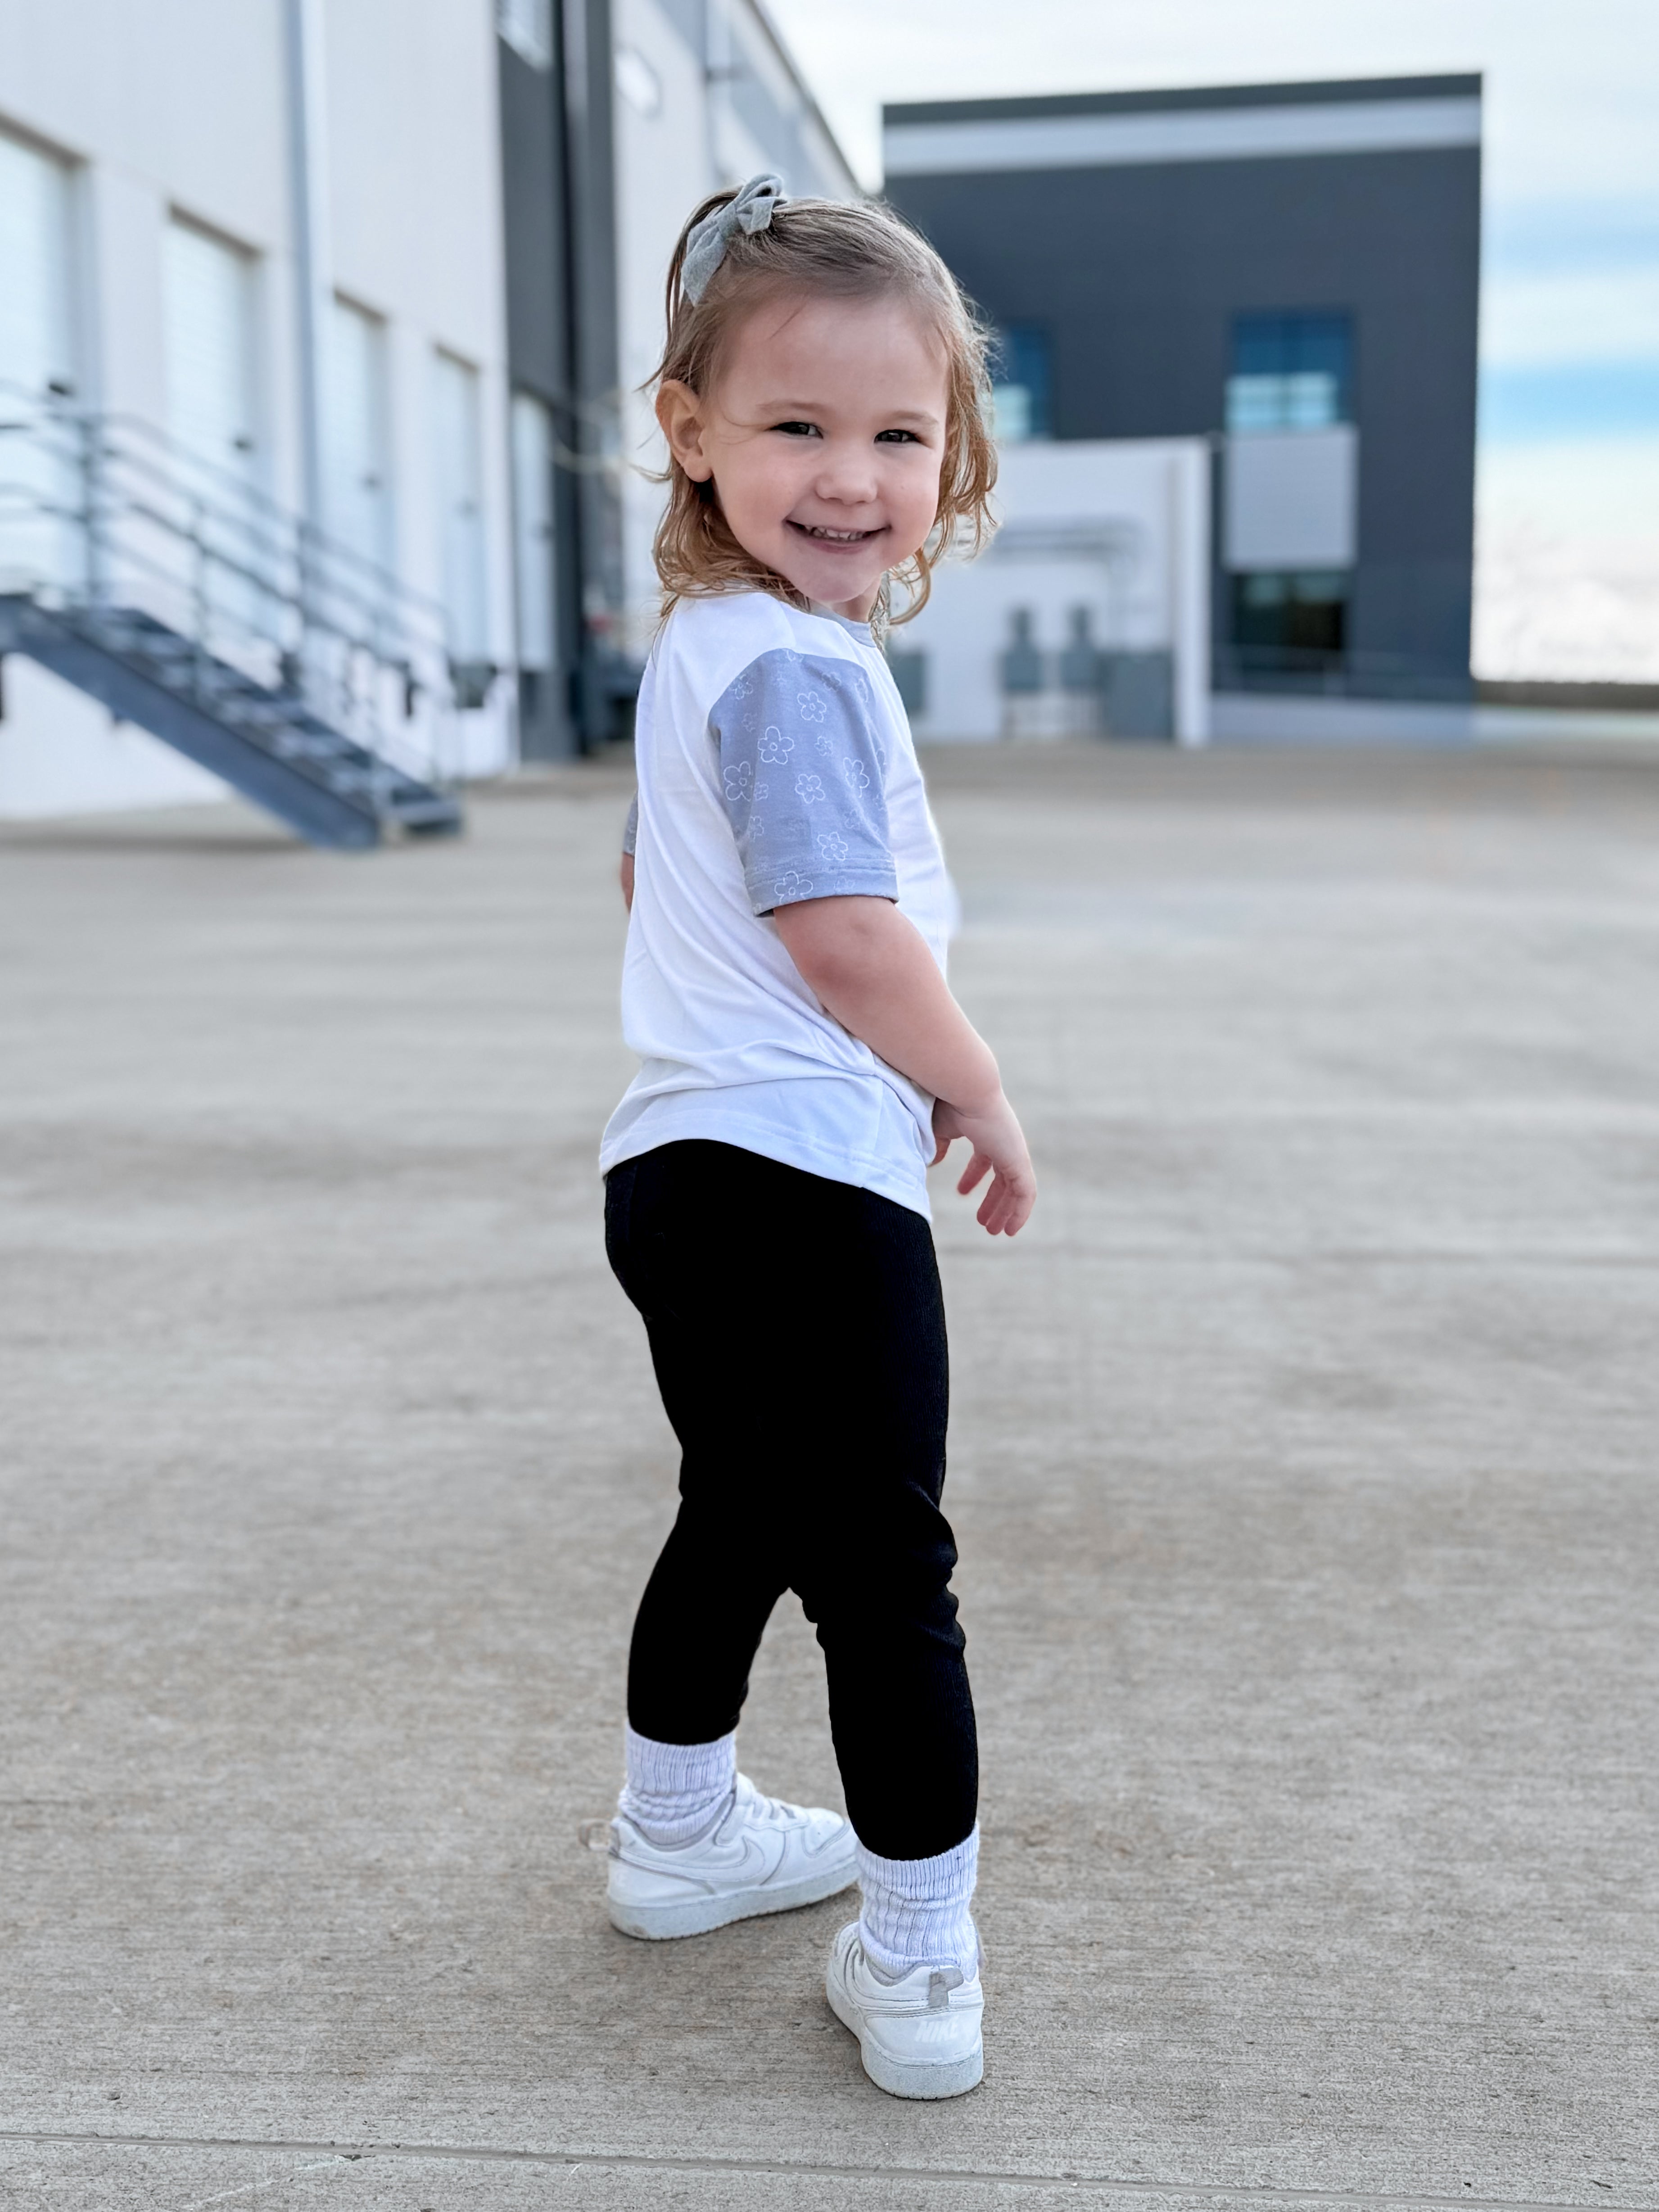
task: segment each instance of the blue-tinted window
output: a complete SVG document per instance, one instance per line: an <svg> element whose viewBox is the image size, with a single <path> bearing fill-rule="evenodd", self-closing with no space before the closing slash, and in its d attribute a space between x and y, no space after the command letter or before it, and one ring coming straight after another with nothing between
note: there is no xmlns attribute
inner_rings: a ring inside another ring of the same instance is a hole
<svg viewBox="0 0 1659 2212"><path fill-rule="evenodd" d="M1231 433L1318 428L1352 420L1352 325L1348 313L1326 311L1315 313L1283 312L1239 315L1233 325L1231 368L1227 389L1226 425Z"/></svg>
<svg viewBox="0 0 1659 2212"><path fill-rule="evenodd" d="M1051 403L1051 343L1048 331L1042 325L1020 324L1006 326L996 336L991 356L995 435L1004 442L1052 436Z"/></svg>
<svg viewBox="0 0 1659 2212"><path fill-rule="evenodd" d="M1351 579L1346 572L1251 572L1231 578L1231 642L1238 667L1247 673L1316 674L1341 665L1346 648Z"/></svg>

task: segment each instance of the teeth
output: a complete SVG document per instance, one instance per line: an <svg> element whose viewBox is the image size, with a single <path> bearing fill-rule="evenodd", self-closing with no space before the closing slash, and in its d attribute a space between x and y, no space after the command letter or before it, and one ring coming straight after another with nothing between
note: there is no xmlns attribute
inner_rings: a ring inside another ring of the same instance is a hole
<svg viewBox="0 0 1659 2212"><path fill-rule="evenodd" d="M831 542L851 543L862 541L872 533L866 531L851 531L839 532L815 526L799 526L813 537Z"/></svg>

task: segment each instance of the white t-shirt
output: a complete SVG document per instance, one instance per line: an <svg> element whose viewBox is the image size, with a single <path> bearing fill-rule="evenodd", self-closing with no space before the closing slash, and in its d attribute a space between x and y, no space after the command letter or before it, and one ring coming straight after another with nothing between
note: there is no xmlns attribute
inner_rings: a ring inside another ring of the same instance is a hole
<svg viewBox="0 0 1659 2212"><path fill-rule="evenodd" d="M639 787L635 887L623 976L623 1032L643 1064L605 1130L601 1170L672 1140L711 1139L880 1194L927 1216L933 1101L826 1012L785 951L771 915L779 905L848 892L894 898L944 969L955 902L902 702L868 629L826 613L805 614L763 592L682 600L664 624L641 686L635 734Z"/></svg>

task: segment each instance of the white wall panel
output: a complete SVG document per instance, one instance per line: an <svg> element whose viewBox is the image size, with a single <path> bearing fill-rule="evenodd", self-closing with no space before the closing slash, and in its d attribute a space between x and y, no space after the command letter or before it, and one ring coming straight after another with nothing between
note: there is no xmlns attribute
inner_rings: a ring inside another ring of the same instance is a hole
<svg viewBox="0 0 1659 2212"><path fill-rule="evenodd" d="M255 473L258 439L252 265L247 253L176 218L167 226L162 259L168 431L176 442L216 468L251 482Z"/></svg>
<svg viewBox="0 0 1659 2212"><path fill-rule="evenodd" d="M1245 434L1227 441L1224 466L1224 561L1234 572L1347 568L1354 561L1357 544L1358 436L1352 425L1337 425L1324 430Z"/></svg>
<svg viewBox="0 0 1659 2212"><path fill-rule="evenodd" d="M1451 96L1285 103L894 124L884 134L884 157L886 173L957 173L1333 155L1479 144L1482 108L1479 97Z"/></svg>
<svg viewBox="0 0 1659 2212"><path fill-rule="evenodd" d="M448 618L451 650L459 660L487 659L489 647L483 532L478 378L475 368L441 352L434 360L434 447L444 604Z"/></svg>
<svg viewBox="0 0 1659 2212"><path fill-rule="evenodd" d="M330 333L325 410L325 494L327 532L364 561L386 568L392 565L395 550L392 527L388 374L385 326L380 319L344 300L336 300Z"/></svg>
<svg viewBox="0 0 1659 2212"><path fill-rule="evenodd" d="M38 398L52 385L69 386L75 379L69 178L64 163L0 132L0 382Z"/></svg>
<svg viewBox="0 0 1659 2212"><path fill-rule="evenodd" d="M21 428L67 398L76 382L72 299L75 278L69 173L62 161L0 134L0 421L20 426L0 434L0 590L21 590L63 580L74 552L64 515L76 501L75 473L64 455L25 437Z"/></svg>
<svg viewBox="0 0 1659 2212"><path fill-rule="evenodd" d="M551 410L538 398L522 392L514 395L510 409L514 477L514 562L517 607L517 657L520 668L538 673L552 671L556 655L553 629L554 521L551 504L554 434Z"/></svg>

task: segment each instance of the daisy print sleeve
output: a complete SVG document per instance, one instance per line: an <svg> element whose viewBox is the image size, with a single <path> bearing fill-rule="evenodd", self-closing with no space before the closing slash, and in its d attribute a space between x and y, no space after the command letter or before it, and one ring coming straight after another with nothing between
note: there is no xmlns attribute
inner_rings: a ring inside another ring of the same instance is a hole
<svg viewBox="0 0 1659 2212"><path fill-rule="evenodd" d="M885 797L886 752L872 720L868 677L850 662L779 648L759 656L729 685L710 712L709 728L719 746L719 771L726 809L738 848L748 895L756 915L815 897L861 895L897 899L897 876L890 842Z"/></svg>

